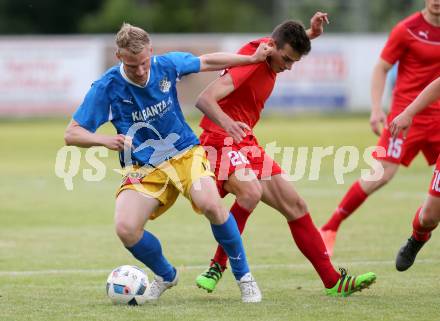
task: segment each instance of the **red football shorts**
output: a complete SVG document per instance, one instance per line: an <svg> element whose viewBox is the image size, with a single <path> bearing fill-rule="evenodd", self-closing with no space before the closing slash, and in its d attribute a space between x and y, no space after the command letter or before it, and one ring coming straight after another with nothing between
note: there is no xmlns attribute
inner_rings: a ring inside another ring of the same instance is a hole
<svg viewBox="0 0 440 321"><path fill-rule="evenodd" d="M408 166L421 150L429 165L435 164L440 152L440 118L434 118L429 119L425 118L419 118L416 116L406 138L404 140L401 133L398 138L393 139L388 129L384 129L380 138L377 144L377 147L381 147L381 153L378 149L373 153L373 157L379 160L383 160L402 165ZM395 115L388 115L388 124L394 119Z"/></svg>
<svg viewBox="0 0 440 321"><path fill-rule="evenodd" d="M200 144L204 147L211 165L211 169L214 173L216 177L217 186L221 197L225 197L228 193L223 187L224 183L229 177L233 173L240 169L247 168L252 169L258 179L264 179L276 175L281 174L282 170L278 163L271 158L259 144L255 136L251 135L246 136L240 144L234 143L231 137L225 136L221 134L205 131L203 131L200 137Z"/></svg>

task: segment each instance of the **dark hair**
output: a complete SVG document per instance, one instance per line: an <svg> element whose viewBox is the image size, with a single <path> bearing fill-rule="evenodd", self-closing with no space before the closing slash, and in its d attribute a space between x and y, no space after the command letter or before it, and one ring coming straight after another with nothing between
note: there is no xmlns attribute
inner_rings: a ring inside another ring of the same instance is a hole
<svg viewBox="0 0 440 321"><path fill-rule="evenodd" d="M304 26L299 22L291 20L288 20L279 25L274 29L272 33L272 37L275 42L277 49L283 48L286 43L290 45L294 50L298 52L301 56L309 53L311 49L311 45L310 40L307 35L305 31Z"/></svg>

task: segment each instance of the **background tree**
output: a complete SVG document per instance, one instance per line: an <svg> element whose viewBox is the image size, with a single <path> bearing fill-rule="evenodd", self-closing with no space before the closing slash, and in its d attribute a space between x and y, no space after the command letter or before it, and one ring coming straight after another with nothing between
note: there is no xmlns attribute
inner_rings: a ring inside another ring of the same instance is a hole
<svg viewBox="0 0 440 321"><path fill-rule="evenodd" d="M327 32L389 32L390 28L399 20L424 6L424 2L420 0L294 0L221 0L79 0L61 3L57 0L0 0L0 34L58 34L81 33L114 33L124 21L138 25L153 33L214 32L239 32L268 33L275 25L288 18L300 20L307 25L312 14L317 10L329 12L331 23L327 28Z"/></svg>

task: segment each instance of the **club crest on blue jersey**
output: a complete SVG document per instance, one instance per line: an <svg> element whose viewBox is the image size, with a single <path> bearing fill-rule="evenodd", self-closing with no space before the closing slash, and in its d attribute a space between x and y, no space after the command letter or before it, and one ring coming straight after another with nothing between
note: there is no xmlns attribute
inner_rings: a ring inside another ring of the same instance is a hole
<svg viewBox="0 0 440 321"><path fill-rule="evenodd" d="M164 77L159 83L159 87L162 92L164 93L168 93L171 87L171 81L168 80L167 77Z"/></svg>

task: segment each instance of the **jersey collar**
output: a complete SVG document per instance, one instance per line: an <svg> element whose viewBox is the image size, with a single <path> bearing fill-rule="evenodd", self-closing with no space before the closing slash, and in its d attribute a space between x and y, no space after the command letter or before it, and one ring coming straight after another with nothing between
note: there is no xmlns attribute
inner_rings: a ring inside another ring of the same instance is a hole
<svg viewBox="0 0 440 321"><path fill-rule="evenodd" d="M137 84L129 79L125 72L123 67L123 63L121 63L119 69L121 74L124 79L125 80L129 83L135 86L140 88L144 88L148 85L151 73L151 66L150 68L147 80L144 86Z"/></svg>

